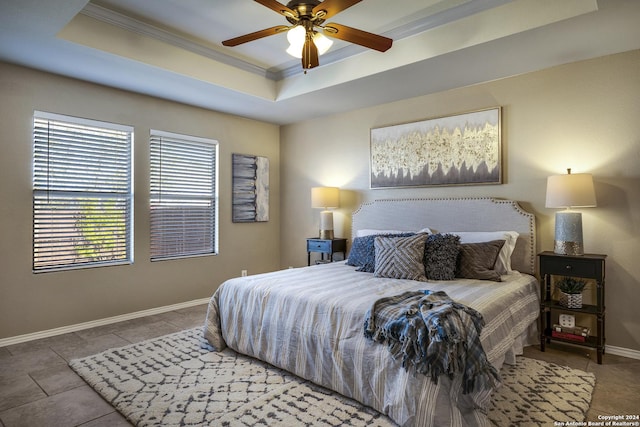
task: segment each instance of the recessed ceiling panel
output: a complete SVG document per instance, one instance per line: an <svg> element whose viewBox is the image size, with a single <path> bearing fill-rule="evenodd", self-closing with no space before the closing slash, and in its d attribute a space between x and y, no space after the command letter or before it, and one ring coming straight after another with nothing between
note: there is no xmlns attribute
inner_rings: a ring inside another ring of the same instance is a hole
<svg viewBox="0 0 640 427"><path fill-rule="evenodd" d="M240 58L265 69L280 70L299 64L299 60L291 57L285 51L288 45L285 34L272 36L232 48L222 47L221 42L228 39L278 25L290 25L284 17L252 0L96 0L91 3L131 17L151 25L168 30L234 57ZM467 3L472 0L406 0L400 1L378 0L365 0L333 16L329 21L375 33L388 32L407 24ZM331 51L347 47L349 43L335 39Z"/></svg>

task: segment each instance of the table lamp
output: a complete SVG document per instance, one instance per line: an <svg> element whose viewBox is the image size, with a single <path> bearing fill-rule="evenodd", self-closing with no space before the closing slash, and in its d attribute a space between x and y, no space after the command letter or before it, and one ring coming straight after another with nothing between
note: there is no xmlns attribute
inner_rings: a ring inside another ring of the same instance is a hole
<svg viewBox="0 0 640 427"><path fill-rule="evenodd" d="M550 176L547 181L546 202L545 207L550 208L566 208L566 210L555 212L555 228L554 253L565 255L584 255L582 227L582 216L580 212L576 212L570 209L581 207L596 207L596 201L592 175L583 173L579 174L572 174L569 167L567 174Z"/></svg>
<svg viewBox="0 0 640 427"><path fill-rule="evenodd" d="M330 209L339 207L339 189L336 187L313 187L311 190L311 198L312 208L317 208L324 209L320 215L320 220L319 235L320 239L325 239L329 240L334 238L333 219L333 212L328 209Z"/></svg>

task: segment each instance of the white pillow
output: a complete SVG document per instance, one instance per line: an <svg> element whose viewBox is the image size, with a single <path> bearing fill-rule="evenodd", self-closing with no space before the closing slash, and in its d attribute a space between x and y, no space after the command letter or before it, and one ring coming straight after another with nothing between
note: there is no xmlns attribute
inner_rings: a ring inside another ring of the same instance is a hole
<svg viewBox="0 0 640 427"><path fill-rule="evenodd" d="M405 231L399 230L377 229L362 229L356 231L356 237L363 237L371 235L379 235L398 234L413 233L415 232L404 230ZM424 228L414 233L423 233L431 234L431 230L428 228Z"/></svg>
<svg viewBox="0 0 640 427"><path fill-rule="evenodd" d="M461 232L453 231L446 233L460 236L461 243L475 243L486 242L496 240L505 240L505 243L499 253L495 264L494 269L501 274L509 274L513 272L511 268L511 256L515 247L519 233L514 231L477 232Z"/></svg>

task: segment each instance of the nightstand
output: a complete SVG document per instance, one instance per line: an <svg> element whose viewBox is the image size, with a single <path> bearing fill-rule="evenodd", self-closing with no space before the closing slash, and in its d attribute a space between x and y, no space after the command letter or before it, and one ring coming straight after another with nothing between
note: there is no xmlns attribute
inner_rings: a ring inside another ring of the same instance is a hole
<svg viewBox="0 0 640 427"><path fill-rule="evenodd" d="M587 254L579 256L560 255L550 251L546 251L539 254L539 265L541 292L540 318L542 327L540 341L541 351L545 351L545 344L551 341L567 343L594 348L597 350L597 363L601 364L605 346L605 263L606 255L596 254ZM582 305L582 308L572 309L561 306L557 300L552 299L552 275L574 277L594 280L596 284L595 295L595 305ZM578 313L594 316L596 320L596 335L587 336L584 342L561 338L552 336L551 312L571 314Z"/></svg>
<svg viewBox="0 0 640 427"><path fill-rule="evenodd" d="M328 257L328 261L333 263L333 253L342 253L344 258L346 255L346 238L323 239L317 238L307 238L308 265L311 265L311 252L321 253L321 260L324 260L325 253Z"/></svg>

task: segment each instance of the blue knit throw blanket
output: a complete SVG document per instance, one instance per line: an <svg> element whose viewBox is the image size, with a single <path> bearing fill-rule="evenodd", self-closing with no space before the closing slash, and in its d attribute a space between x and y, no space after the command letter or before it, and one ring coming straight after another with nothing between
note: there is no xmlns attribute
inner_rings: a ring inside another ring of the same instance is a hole
<svg viewBox="0 0 640 427"><path fill-rule="evenodd" d="M485 390L496 387L500 380L499 373L488 361L480 341L480 334L484 324L483 316L474 309L452 301L444 291L433 292L427 290L406 292L399 295L378 299L365 315L364 336L387 346L395 358L402 358L402 365L407 371L411 366L419 373L430 376L436 385L440 375L445 374L452 379L459 374L463 375L463 393L467 394L475 390Z"/></svg>

